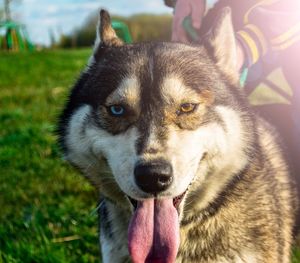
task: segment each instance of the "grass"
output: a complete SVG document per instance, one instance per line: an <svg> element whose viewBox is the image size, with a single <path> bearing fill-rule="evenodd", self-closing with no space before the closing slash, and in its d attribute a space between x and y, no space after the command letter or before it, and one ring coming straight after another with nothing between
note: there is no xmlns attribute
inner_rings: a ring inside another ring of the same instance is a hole
<svg viewBox="0 0 300 263"><path fill-rule="evenodd" d="M61 154L56 143L54 132L56 120L69 89L86 62L89 55L89 50L73 50L69 51L47 51L36 53L9 54L5 53L0 53L0 208L0 262L17 263L32 263L99 262L97 218L96 208L97 204L97 195L91 186L68 165L61 160ZM293 263L300 262L300 250L294 249Z"/></svg>
<svg viewBox="0 0 300 263"><path fill-rule="evenodd" d="M62 161L54 133L56 119L68 91L89 56L89 51L85 50L75 51L53 51L37 53L9 54L3 52L0 56L0 192L0 262L79 262L99 262L96 207L97 203L97 196L91 186L68 165Z"/></svg>

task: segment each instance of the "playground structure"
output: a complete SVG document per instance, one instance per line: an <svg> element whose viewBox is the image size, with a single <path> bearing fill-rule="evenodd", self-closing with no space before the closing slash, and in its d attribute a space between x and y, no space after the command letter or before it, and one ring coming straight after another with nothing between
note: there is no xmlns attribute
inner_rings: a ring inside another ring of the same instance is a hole
<svg viewBox="0 0 300 263"><path fill-rule="evenodd" d="M15 51L19 51L26 50L32 51L34 50L34 46L30 40L29 39L27 31L25 26L19 23L15 22L11 20L6 20L8 21L0 22L0 49Z"/></svg>
<svg viewBox="0 0 300 263"><path fill-rule="evenodd" d="M17 51L15 52L26 50L32 51L35 50L35 46L33 44L30 40L25 26L19 23L15 22L11 20L8 20L4 22L0 22L0 49L4 50ZM112 25L115 30L120 38L126 43L132 43L132 38L128 28L126 24L120 21L112 21Z"/></svg>
<svg viewBox="0 0 300 263"><path fill-rule="evenodd" d="M24 25L13 21L12 18L10 9L10 5L12 1L13 0L4 0L4 21L0 21L0 49L5 50L15 51L28 50L32 51L34 50L34 46L30 40L29 39L28 34Z"/></svg>
<svg viewBox="0 0 300 263"><path fill-rule="evenodd" d="M126 44L132 43L132 38L127 25L121 21L113 20L112 22L112 26L116 32L119 38L121 38Z"/></svg>

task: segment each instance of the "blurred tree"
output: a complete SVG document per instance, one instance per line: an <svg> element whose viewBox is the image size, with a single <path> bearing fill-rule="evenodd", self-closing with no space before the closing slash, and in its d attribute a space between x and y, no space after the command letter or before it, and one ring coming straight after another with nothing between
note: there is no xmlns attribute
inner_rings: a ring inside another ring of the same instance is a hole
<svg viewBox="0 0 300 263"><path fill-rule="evenodd" d="M171 25L172 17L168 15L159 15L143 14L135 15L131 17L127 20L127 24L129 27L133 38L135 42L152 41L165 41L170 40L171 32Z"/></svg>
<svg viewBox="0 0 300 263"><path fill-rule="evenodd" d="M171 25L172 17L169 15L140 14L129 17L116 16L112 16L112 19L121 21L128 25L132 38L134 42L157 41L166 41L170 39L171 33ZM69 35L61 35L58 46L63 48L78 47L90 46L94 44L95 36L95 31L98 20L98 12L90 15L87 19L82 26L76 29Z"/></svg>
<svg viewBox="0 0 300 263"><path fill-rule="evenodd" d="M50 42L51 47L55 47L56 43L54 32L52 28L49 28L49 32L48 30L49 34Z"/></svg>
<svg viewBox="0 0 300 263"><path fill-rule="evenodd" d="M4 12L3 8L0 7L0 20L4 20Z"/></svg>
<svg viewBox="0 0 300 263"><path fill-rule="evenodd" d="M22 1L20 0L4 0L4 6L3 8L4 9L0 8L0 18L2 18L3 17L5 21L9 21L12 20L11 9L11 4L12 2L17 3Z"/></svg>
<svg viewBox="0 0 300 263"><path fill-rule="evenodd" d="M12 0L4 0L4 6L5 20L11 20L10 4Z"/></svg>

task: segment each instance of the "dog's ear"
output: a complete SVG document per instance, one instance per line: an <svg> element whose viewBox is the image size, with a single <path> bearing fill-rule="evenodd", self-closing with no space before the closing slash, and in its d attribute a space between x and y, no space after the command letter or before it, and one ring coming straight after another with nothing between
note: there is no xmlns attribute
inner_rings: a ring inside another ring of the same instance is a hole
<svg viewBox="0 0 300 263"><path fill-rule="evenodd" d="M97 28L97 37L95 42L94 55L95 59L100 58L103 51L108 47L118 47L123 45L124 44L122 40L118 37L114 29L112 28L110 15L107 11L102 9L100 12L100 17L99 22Z"/></svg>
<svg viewBox="0 0 300 263"><path fill-rule="evenodd" d="M112 27L111 23L111 19L109 13L105 10L102 9L100 12L100 23L98 26L98 34L100 38L101 44L105 46L121 46L123 45L123 41L120 39L118 37L116 33Z"/></svg>
<svg viewBox="0 0 300 263"><path fill-rule="evenodd" d="M238 78L239 76L237 65L238 60L237 53L237 46L236 41L231 15L231 10L228 6L222 9L221 13L210 31L205 38L204 43L207 45L208 49L212 54L219 67L225 72L232 76Z"/></svg>

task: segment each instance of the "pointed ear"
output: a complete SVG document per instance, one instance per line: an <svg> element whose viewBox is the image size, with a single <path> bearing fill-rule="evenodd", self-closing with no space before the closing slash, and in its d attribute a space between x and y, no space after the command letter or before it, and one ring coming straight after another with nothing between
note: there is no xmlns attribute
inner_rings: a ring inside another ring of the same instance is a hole
<svg viewBox="0 0 300 263"><path fill-rule="evenodd" d="M98 33L100 37L101 44L105 45L106 46L119 46L123 45L123 41L120 39L118 37L111 25L111 19L109 13L105 10L102 9L100 12L100 23L98 26Z"/></svg>
<svg viewBox="0 0 300 263"><path fill-rule="evenodd" d="M237 66L237 45L233 25L232 26L231 10L228 6L222 9L221 13L212 28L210 32L209 32L205 41L209 48L209 52L213 52L212 53L216 61L218 66L226 73L238 79L239 78L239 74Z"/></svg>
<svg viewBox="0 0 300 263"><path fill-rule="evenodd" d="M100 18L97 27L97 35L95 43L94 52L94 56L96 59L100 57L102 52L104 51L106 47L115 47L122 46L124 42L120 39L119 39L114 29L112 28L110 15L107 11L102 9L100 12Z"/></svg>

